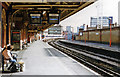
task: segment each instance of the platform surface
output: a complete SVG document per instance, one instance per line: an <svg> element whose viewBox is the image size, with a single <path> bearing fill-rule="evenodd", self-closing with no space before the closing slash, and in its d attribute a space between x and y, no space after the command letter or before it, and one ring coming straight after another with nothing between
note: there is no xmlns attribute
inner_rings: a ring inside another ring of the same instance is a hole
<svg viewBox="0 0 120 77"><path fill-rule="evenodd" d="M108 50L119 52L120 52L120 49L118 45L112 45L110 48L109 44L105 44L92 42L86 42L86 43L81 41L77 41L73 40L74 41L70 40L60 40L63 41L73 43L83 45L92 47L99 48L103 49Z"/></svg>
<svg viewBox="0 0 120 77"><path fill-rule="evenodd" d="M22 59L24 61L25 65L25 71L22 72L12 73L9 75L97 75L99 74L90 69L80 63L79 63L73 59L67 56L67 55L52 47L46 43L43 42L39 40L40 41L35 41L34 43L30 44L30 45L26 50L20 51L18 53L19 56L18 57Z"/></svg>

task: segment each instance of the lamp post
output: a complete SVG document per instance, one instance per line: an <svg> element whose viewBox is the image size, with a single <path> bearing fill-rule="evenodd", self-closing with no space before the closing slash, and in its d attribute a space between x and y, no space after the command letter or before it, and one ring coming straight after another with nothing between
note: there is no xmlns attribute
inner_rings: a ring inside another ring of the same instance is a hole
<svg viewBox="0 0 120 77"><path fill-rule="evenodd" d="M110 36L109 46L111 47L112 36L111 35L112 35L111 30L112 30L111 27L112 29L111 25L112 21L111 23L111 18L109 18L110 22Z"/></svg>
<svg viewBox="0 0 120 77"><path fill-rule="evenodd" d="M85 45L86 43L86 30L85 32Z"/></svg>
<svg viewBox="0 0 120 77"><path fill-rule="evenodd" d="M67 39L68 37L67 36L67 32L65 32L65 40L69 40Z"/></svg>

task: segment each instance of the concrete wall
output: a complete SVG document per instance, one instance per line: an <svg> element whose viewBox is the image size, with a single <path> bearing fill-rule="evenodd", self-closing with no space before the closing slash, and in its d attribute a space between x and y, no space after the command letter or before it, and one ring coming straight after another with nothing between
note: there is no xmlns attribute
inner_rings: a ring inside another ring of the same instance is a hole
<svg viewBox="0 0 120 77"><path fill-rule="evenodd" d="M80 37L81 36L76 36L76 40L81 40Z"/></svg>
<svg viewBox="0 0 120 77"><path fill-rule="evenodd" d="M88 40L88 32L83 32L83 37L82 35L81 39Z"/></svg>
<svg viewBox="0 0 120 77"><path fill-rule="evenodd" d="M119 39L119 30L117 29L113 30L112 31L112 42L116 43L120 42ZM110 38L110 31L106 30L104 31L102 31L102 42L109 42Z"/></svg>
<svg viewBox="0 0 120 77"><path fill-rule="evenodd" d="M100 31L92 31L90 32L89 33L89 41L95 41L99 42L100 40Z"/></svg>

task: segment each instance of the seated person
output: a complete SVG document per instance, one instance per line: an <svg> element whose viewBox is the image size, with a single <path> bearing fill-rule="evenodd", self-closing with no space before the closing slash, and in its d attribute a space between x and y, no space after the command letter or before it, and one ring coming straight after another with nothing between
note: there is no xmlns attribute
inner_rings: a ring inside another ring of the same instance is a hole
<svg viewBox="0 0 120 77"><path fill-rule="evenodd" d="M16 60L16 57L12 55L11 51L14 47L11 45L7 45L7 53L10 58L10 62L16 62L17 58Z"/></svg>
<svg viewBox="0 0 120 77"><path fill-rule="evenodd" d="M8 70L15 64L17 60L15 56L12 55L11 51L14 47L11 45L7 45L7 53L10 58L9 61L13 63L9 66Z"/></svg>
<svg viewBox="0 0 120 77"><path fill-rule="evenodd" d="M4 64L6 60L8 61L9 59L9 62L12 62L8 69L9 70L14 64L14 62L15 64L17 60L16 57L13 56L11 52L11 51L13 48L13 46L11 45L7 45L7 47L6 45L2 51L3 58L3 66ZM4 67L4 66L1 67L5 68Z"/></svg>

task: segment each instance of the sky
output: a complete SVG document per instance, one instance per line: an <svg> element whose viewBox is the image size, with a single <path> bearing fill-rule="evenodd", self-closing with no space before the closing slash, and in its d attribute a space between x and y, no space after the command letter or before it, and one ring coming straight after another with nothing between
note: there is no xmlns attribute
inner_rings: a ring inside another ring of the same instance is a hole
<svg viewBox="0 0 120 77"><path fill-rule="evenodd" d="M118 3L120 0L99 0L97 1L93 4L85 8L71 16L67 18L60 22L60 23L63 27L64 30L66 30L66 26L70 26L74 27L74 32L77 32L77 27L81 26L81 25L85 24L89 26L90 26L90 17L94 17L105 16L113 16L113 23L117 22L118 24Z"/></svg>

